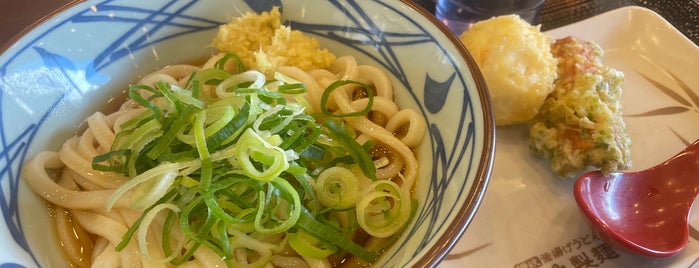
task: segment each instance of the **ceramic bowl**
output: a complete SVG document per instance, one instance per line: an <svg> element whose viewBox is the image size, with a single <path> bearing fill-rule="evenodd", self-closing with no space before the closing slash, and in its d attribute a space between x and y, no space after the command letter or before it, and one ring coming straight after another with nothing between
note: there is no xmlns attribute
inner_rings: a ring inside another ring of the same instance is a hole
<svg viewBox="0 0 699 268"><path fill-rule="evenodd" d="M415 192L419 205L416 215L400 239L378 260L377 267L434 266L443 259L465 230L475 214L486 189L491 170L494 148L494 123L485 84L474 62L458 40L425 11L408 1L309 1L297 0L267 1L237 0L179 1L170 0L132 1L97 0L80 2L44 20L6 49L0 57L0 137L2 144L0 207L3 217L0 223L0 267L65 267L45 205L25 184L20 172L23 161L43 150L55 150L69 137L78 133L83 120L95 111L112 109L110 103L124 94L124 89L139 76L169 64L193 62L213 53L209 45L219 25L248 11L269 11L273 5L280 5L285 23L318 39L322 46L339 55L352 54L362 63L380 66L391 75L399 105L418 110L428 124L428 132L418 154L421 165Z"/></svg>

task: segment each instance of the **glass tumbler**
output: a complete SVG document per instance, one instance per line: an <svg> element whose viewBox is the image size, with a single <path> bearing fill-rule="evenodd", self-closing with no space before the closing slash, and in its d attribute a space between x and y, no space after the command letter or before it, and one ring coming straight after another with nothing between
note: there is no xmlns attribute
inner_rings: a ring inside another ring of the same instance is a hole
<svg viewBox="0 0 699 268"><path fill-rule="evenodd" d="M440 21L446 25L455 33L459 35L466 30L477 21L488 19L497 16L511 14L517 14L523 19L531 24L537 24L539 19L539 15L545 0L436 0L436 16Z"/></svg>

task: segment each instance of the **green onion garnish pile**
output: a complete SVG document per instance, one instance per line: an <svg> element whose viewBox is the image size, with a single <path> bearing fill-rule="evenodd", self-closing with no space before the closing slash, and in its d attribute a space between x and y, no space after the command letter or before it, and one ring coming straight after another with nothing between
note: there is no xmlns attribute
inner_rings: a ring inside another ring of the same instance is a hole
<svg viewBox="0 0 699 268"><path fill-rule="evenodd" d="M358 113L337 115L323 108L321 113L310 115L306 113L305 85L278 73L272 81L259 72L242 70L233 74L223 70L226 62L237 57L230 55L222 58L213 68L193 72L184 88L160 82L156 86L134 85L129 88L129 98L143 108L143 112L122 124L110 151L93 159L93 169L121 173L130 177L109 199L108 210L121 198L130 197L132 207L143 210L141 217L129 230L116 250L121 250L134 241L138 243L144 255L149 256L146 238L154 230L162 230L157 236L166 257L158 261L180 264L190 260L198 247L207 247L220 256L231 267L246 265L259 266L270 262L273 254L287 245L304 258L322 259L334 254L340 256L350 254L369 262L375 261L379 252L366 249L351 239L359 232L384 239L396 235L408 222L413 206L408 188L387 180L376 180L374 161L368 152L374 145L370 142L358 144L355 132L342 121L342 117L367 115L370 107ZM371 102L371 88L355 81L338 81L330 86L323 96L323 102L327 101L329 94L338 87L353 84L367 91ZM269 237L279 237L283 243L268 243Z"/></svg>

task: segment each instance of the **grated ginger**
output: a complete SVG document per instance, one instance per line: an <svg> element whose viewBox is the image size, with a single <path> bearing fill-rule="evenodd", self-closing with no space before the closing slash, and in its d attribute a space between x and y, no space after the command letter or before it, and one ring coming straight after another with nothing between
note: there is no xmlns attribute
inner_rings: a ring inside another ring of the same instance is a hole
<svg viewBox="0 0 699 268"><path fill-rule="evenodd" d="M300 31L294 30L281 24L281 15L277 6L269 12L264 12L260 14L248 13L241 17L234 18L227 24L220 26L217 34L211 45L222 52L235 54L239 57L246 68L258 70L270 76L278 66L295 66L305 71L329 67L337 57L326 49L321 49L316 39L305 35Z"/></svg>

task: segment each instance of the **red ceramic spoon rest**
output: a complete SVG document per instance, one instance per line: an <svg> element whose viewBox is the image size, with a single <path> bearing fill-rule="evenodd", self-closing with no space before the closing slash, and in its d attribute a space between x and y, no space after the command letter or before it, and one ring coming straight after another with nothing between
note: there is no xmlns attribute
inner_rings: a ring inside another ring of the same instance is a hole
<svg viewBox="0 0 699 268"><path fill-rule="evenodd" d="M655 257L667 257L676 254L686 246L688 239L688 225L687 221L691 207L699 191L699 139L677 155L654 167L638 172L603 174L597 171L587 173L578 178L574 186L575 199L583 213L597 235L614 247L628 252Z"/></svg>

